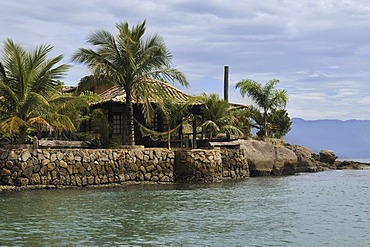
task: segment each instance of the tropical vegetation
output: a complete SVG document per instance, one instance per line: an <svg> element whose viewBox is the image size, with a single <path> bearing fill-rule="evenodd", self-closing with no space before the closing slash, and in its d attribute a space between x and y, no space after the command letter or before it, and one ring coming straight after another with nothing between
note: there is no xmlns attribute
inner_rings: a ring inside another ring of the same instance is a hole
<svg viewBox="0 0 370 247"><path fill-rule="evenodd" d="M99 108L90 113L89 103L98 101L98 97L93 93L85 90L92 90L102 87L118 86L125 94L125 106L123 110L124 124L122 139L123 144L135 145L133 106L134 101L142 103L144 116L148 127L155 114L159 114L164 123L164 131L155 133L162 136L166 134L167 146L171 149L171 135L184 120L184 115L198 124L198 132L202 133L203 138L212 139L220 135L241 137L250 136L252 128L257 128L257 135L264 138L269 137L280 138L290 130L291 121L285 108L288 100L287 91L275 88L280 80L273 79L262 85L253 80L245 79L237 82L235 88L240 90L242 97L249 96L257 104L253 106L239 106L220 99L217 94L203 94L186 103L179 104L175 99L166 97L163 88L157 86L158 80L167 83L177 82L184 86L189 85L183 73L171 66L172 55L159 34L146 35L146 20L132 27L126 22L115 24L119 34L114 35L104 30L97 30L89 36L87 42L93 48L79 48L72 57L73 61L86 64L92 73L82 78L77 86L77 94L65 93L63 82L59 80L65 75L70 66L62 63L63 55L50 58L53 47L49 45L41 45L30 51L8 38L4 43L0 65L0 134L7 137L13 142L25 143L27 136L36 136L40 138L47 131L54 134L54 138L72 139L88 137L98 147L107 147L111 143L109 122L107 118L107 112ZM189 114L189 108L195 101L201 112ZM75 131L81 128L88 132L75 135ZM158 104L153 105L153 99ZM153 135L153 131L146 129Z"/></svg>
<svg viewBox="0 0 370 247"><path fill-rule="evenodd" d="M28 51L18 44L14 43L12 39L7 39L4 44L3 48L2 57L0 61L0 132L4 135L9 137L13 141L17 140L21 143L26 142L27 132L33 132L38 136L46 127L50 130L55 130L59 133L65 130L70 131L74 131L75 127L70 117L63 112L73 103L74 106L78 105L87 106L81 99L77 99L69 95L61 94L61 82L59 81L66 73L70 66L66 64L60 64L63 58L62 54L52 58L48 57L53 48L51 45L41 45L32 51Z"/></svg>
<svg viewBox="0 0 370 247"><path fill-rule="evenodd" d="M215 137L219 134L224 134L229 137L232 135L241 136L244 134L240 129L236 127L237 119L235 113L236 108L233 108L231 104L224 100L221 100L218 95L213 93L208 95L204 93L197 99L202 103L201 113L198 117L198 120L200 123L199 127L202 134L207 138L211 139Z"/></svg>
<svg viewBox="0 0 370 247"><path fill-rule="evenodd" d="M82 80L78 86L82 91L93 86L103 85L108 83L119 86L125 91L126 97L125 110L123 115L126 117L126 128L123 132L123 144L135 145L134 132L133 103L133 97L142 99L145 103L147 113L153 109L148 99L150 94L153 97L160 97L160 94L152 95L150 84L153 78L168 82L172 82L176 81L187 87L188 83L183 73L170 66L172 56L161 37L157 34L150 36L145 36L146 26L145 20L142 23L131 28L127 22L119 23L116 26L119 32L116 36L106 31L102 30L92 33L88 39L88 43L95 47L95 50L90 48L81 48L73 55L73 61L84 63L91 69L92 74L89 80Z"/></svg>
<svg viewBox="0 0 370 247"><path fill-rule="evenodd" d="M236 84L235 88L239 89L242 96L248 95L256 103L258 108L250 107L251 117L257 125L258 130L257 135L265 137L280 137L286 134L290 129L290 125L291 123L286 111L284 109L288 101L288 96L286 91L282 89L278 89L275 87L280 81L276 79L269 80L264 86L255 81L249 79L245 79L240 81ZM284 117L282 122L279 117ZM284 122L283 126L280 125Z"/></svg>

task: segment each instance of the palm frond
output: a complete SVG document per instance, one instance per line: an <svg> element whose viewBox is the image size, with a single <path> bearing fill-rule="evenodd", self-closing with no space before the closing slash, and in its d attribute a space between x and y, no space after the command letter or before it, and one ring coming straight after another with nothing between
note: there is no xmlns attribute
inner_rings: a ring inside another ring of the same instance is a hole
<svg viewBox="0 0 370 247"><path fill-rule="evenodd" d="M22 128L26 128L28 126L27 122L26 122L17 116L14 116L7 118L0 121L0 132L3 133L8 133L12 134L19 133Z"/></svg>

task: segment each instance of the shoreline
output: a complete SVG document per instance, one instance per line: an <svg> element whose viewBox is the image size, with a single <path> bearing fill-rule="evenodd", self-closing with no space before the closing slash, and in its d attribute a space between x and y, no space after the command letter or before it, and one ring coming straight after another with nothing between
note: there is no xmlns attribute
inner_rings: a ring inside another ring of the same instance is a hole
<svg viewBox="0 0 370 247"><path fill-rule="evenodd" d="M95 185L75 186L59 185L28 185L24 186L6 185L0 185L0 193L4 192L17 191L44 190L73 189L96 189L122 187L126 186L145 185L173 185L182 184L184 183L172 182L164 182L142 181L125 181L127 182L114 183ZM344 167L340 168L338 167L335 169L330 168L318 171L313 173L315 173L329 171L358 170L356 171L363 170L370 170L370 163L366 163L355 161L351 161L343 160L359 166L355 168L353 167ZM301 173L295 173L298 174L311 173L313 172L303 172ZM247 177L245 178L240 178L241 180L251 178ZM225 178L221 182L230 180ZM288 175L283 175L278 177L290 176ZM341 163L344 161L335 161ZM274 175L270 177L275 177Z"/></svg>

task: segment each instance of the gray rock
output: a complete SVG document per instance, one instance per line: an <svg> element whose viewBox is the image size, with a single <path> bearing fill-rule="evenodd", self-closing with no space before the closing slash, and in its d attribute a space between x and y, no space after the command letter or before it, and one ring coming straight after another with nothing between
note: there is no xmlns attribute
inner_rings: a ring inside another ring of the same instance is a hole
<svg viewBox="0 0 370 247"><path fill-rule="evenodd" d="M302 146L296 145L287 146L287 148L291 149L296 155L297 159L296 173L303 172L313 172L317 171L317 167L316 162L312 156L312 152L307 148Z"/></svg>
<svg viewBox="0 0 370 247"><path fill-rule="evenodd" d="M266 142L254 140L238 140L237 144L239 144L241 149L244 149L248 161L250 174L252 176L259 176L270 175L272 171L275 164L275 149L274 145Z"/></svg>
<svg viewBox="0 0 370 247"><path fill-rule="evenodd" d="M27 179L30 179L32 178L33 171L33 167L27 167L24 171L23 169L22 176L29 178Z"/></svg>
<svg viewBox="0 0 370 247"><path fill-rule="evenodd" d="M21 156L21 160L24 162L26 162L31 156L30 152L27 150L23 152Z"/></svg>
<svg viewBox="0 0 370 247"><path fill-rule="evenodd" d="M322 162L330 164L334 164L335 160L339 157L335 155L334 151L330 150L321 150L319 153L319 161Z"/></svg>
<svg viewBox="0 0 370 247"><path fill-rule="evenodd" d="M291 175L295 174L295 171L298 161L297 157L293 151L283 146L279 145L275 147L276 155L275 165L274 165L272 173L274 175Z"/></svg>
<svg viewBox="0 0 370 247"><path fill-rule="evenodd" d="M8 155L8 160L12 161L15 160L16 160L20 157L12 150L11 150Z"/></svg>

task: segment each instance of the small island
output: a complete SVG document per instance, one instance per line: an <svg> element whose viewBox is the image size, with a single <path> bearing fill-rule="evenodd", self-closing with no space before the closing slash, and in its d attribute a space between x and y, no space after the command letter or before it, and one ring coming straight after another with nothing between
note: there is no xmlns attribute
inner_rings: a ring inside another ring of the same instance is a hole
<svg viewBox="0 0 370 247"><path fill-rule="evenodd" d="M243 97L248 96L254 101L254 105L245 105L229 102L229 67L224 66L224 99L215 94L188 95L170 84L174 82L186 87L190 85L182 72L170 66L172 56L159 35L144 37L147 24L143 22L130 28L127 22L117 24L118 32L116 36L105 31L97 31L91 34L88 43L93 48L79 48L71 59L76 62L85 64L92 73L80 79L77 87L64 85L60 79L65 76L70 66L62 63L63 55L48 58L53 47L49 45L41 45L32 51L28 51L10 39L6 40L3 49L4 56L0 62L0 130L2 145L0 152L0 182L1 188L53 188L110 185L129 183L207 183L252 176L274 176L291 175L302 172L314 172L332 169L369 169L369 165L351 161L338 162L334 152L322 150L318 155L303 146L285 144L282 138L290 131L291 121L286 108L288 97L287 91L276 88L280 80L272 79L263 85L251 79L243 79L234 85Z"/></svg>

